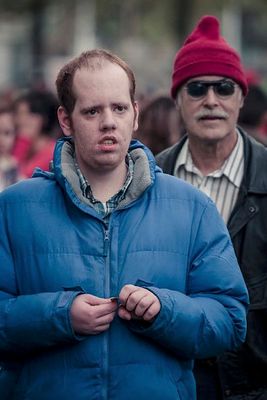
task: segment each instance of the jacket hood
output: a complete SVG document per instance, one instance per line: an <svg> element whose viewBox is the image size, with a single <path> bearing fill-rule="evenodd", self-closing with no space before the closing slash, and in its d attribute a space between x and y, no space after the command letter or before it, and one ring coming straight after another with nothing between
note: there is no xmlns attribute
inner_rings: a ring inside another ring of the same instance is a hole
<svg viewBox="0 0 267 400"><path fill-rule="evenodd" d="M72 137L63 137L58 140L55 147L52 166L50 172L42 170L38 168L34 171L33 177L42 177L46 179L52 179L57 181L58 183L69 196L76 205L86 211L87 205L91 205L90 200L84 197L81 190L79 178L77 174L73 159L74 151L74 145ZM140 142L136 140L132 140L130 144L129 151L134 163L134 168L133 179L126 193L126 197L120 202L120 208L123 207L137 199L154 183L155 179L156 173L162 173L162 170L157 166L152 152Z"/></svg>

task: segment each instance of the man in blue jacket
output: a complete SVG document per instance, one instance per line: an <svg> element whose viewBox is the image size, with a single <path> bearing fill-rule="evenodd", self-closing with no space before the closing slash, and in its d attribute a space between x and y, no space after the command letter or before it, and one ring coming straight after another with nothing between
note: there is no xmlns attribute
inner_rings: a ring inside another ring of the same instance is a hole
<svg viewBox="0 0 267 400"><path fill-rule="evenodd" d="M238 347L244 340L246 332L247 293L226 228L213 203L204 195L190 185L165 174L157 167L150 151L139 142L131 140L132 133L137 129L138 107L135 101L135 78L129 66L115 55L103 50L93 50L81 54L62 68L56 81L60 104L58 116L65 138L58 141L55 150L52 172L36 170L33 178L10 187L0 195L0 348L2 367L0 373L1 399L51 400L61 398L68 400L145 400L148 395L155 400L193 400L196 396L192 368L195 357L210 357Z"/></svg>

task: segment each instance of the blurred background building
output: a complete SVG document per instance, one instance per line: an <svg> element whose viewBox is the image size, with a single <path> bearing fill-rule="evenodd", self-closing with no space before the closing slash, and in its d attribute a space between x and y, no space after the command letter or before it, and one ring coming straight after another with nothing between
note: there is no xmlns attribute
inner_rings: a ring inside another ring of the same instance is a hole
<svg viewBox="0 0 267 400"><path fill-rule="evenodd" d="M124 58L134 69L138 79L138 93L140 97L160 91L169 91L172 62L176 51L199 18L205 14L213 14L220 18L224 36L241 53L245 66L257 76L265 88L267 77L267 4L266 0L198 0L131 0L125 1L115 0L25 0L0 0L0 91L7 95L15 89L22 89L27 87L40 88L45 87L54 90L54 83L57 71L64 62L84 50L96 47L108 48Z"/></svg>

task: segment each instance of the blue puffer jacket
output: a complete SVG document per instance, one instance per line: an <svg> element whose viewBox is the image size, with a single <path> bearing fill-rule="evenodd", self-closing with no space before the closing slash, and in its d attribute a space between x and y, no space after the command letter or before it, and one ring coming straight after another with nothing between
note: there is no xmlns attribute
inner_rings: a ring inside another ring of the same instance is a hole
<svg viewBox="0 0 267 400"><path fill-rule="evenodd" d="M237 264L227 231L212 202L189 184L164 174L156 166L151 153L138 142L132 142L130 150L134 163L134 179L118 209L111 216L108 227L81 193L72 158L73 149L70 139L61 139L56 145L53 173L40 171L31 179L10 187L0 194L0 353L3 373L12 382L11 393L7 394L7 386L0 387L1 397L16 400L52 400L61 398L65 400L145 400L148 396L154 400L195 400L195 387L192 372L192 358L212 356L240 345L246 334L246 318L247 292ZM108 331L94 336L77 336L72 330L69 311L73 300L79 293L85 292L101 297L117 296L124 285L129 283L146 287L157 295L161 303L161 310L153 324L123 321L117 316Z"/></svg>

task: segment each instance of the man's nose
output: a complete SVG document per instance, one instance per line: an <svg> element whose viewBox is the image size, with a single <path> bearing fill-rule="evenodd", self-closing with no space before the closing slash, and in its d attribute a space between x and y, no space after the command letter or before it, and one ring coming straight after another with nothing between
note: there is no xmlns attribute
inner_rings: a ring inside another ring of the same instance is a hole
<svg viewBox="0 0 267 400"><path fill-rule="evenodd" d="M100 129L105 131L108 130L112 130L116 129L116 122L112 110L108 109L106 110L104 110L101 116L100 127Z"/></svg>
<svg viewBox="0 0 267 400"><path fill-rule="evenodd" d="M203 101L206 106L213 107L217 105L218 103L218 98L212 86L211 85L208 89L207 94L205 96Z"/></svg>

